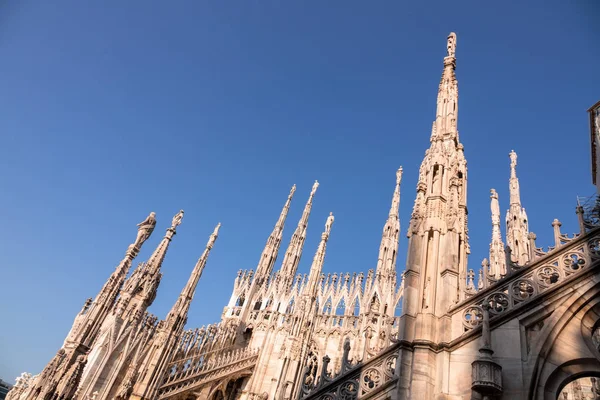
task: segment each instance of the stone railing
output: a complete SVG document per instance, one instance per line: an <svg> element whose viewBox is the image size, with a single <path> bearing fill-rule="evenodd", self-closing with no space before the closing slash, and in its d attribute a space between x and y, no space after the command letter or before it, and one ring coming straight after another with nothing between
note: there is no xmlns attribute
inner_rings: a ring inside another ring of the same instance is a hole
<svg viewBox="0 0 600 400"><path fill-rule="evenodd" d="M158 399L166 398L202 385L207 382L227 376L246 369L252 368L256 363L258 356L258 349L247 348L229 349L225 349L219 352L204 353L193 356L182 362L181 360L169 364L168 373L164 382L159 391Z"/></svg>
<svg viewBox="0 0 600 400"><path fill-rule="evenodd" d="M324 356L321 376L313 386L308 373L304 377L301 396L301 400L343 400L368 399L392 387L397 380L396 367L398 360L400 344L396 343L371 359L354 365L348 362L349 345L346 345L344 358L341 370L337 376L333 377L327 372L329 360L328 356Z"/></svg>
<svg viewBox="0 0 600 400"><path fill-rule="evenodd" d="M482 306L487 303L490 307L490 320L531 301L540 295L565 282L574 278L590 268L593 262L600 260L600 229L595 229L585 235L581 235L542 257L499 280L492 286L481 290L464 302L457 305L448 311L452 316L452 325L453 337L458 337L480 325L483 313Z"/></svg>

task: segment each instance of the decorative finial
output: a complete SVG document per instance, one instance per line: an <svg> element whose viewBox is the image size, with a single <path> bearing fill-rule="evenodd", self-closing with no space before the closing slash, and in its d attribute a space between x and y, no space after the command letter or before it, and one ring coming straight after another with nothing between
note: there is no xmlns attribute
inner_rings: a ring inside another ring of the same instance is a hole
<svg viewBox="0 0 600 400"><path fill-rule="evenodd" d="M315 179L315 183L314 183L312 188L311 195L314 195L319 185L318 181L316 180Z"/></svg>
<svg viewBox="0 0 600 400"><path fill-rule="evenodd" d="M334 217L332 212L330 212L330 214L327 219L325 227L325 231L327 235L329 235L331 230L332 225L334 221Z"/></svg>
<svg viewBox="0 0 600 400"><path fill-rule="evenodd" d="M291 189L290 192L289 196L287 197L291 198L295 192L296 190L296 184L294 184Z"/></svg>
<svg viewBox="0 0 600 400"><path fill-rule="evenodd" d="M492 188L490 191L491 194L490 197L493 198L497 199L498 197L498 195L495 189Z"/></svg>
<svg viewBox="0 0 600 400"><path fill-rule="evenodd" d="M396 173L396 184L400 186L402 178L403 170L402 166L400 166Z"/></svg>
<svg viewBox="0 0 600 400"><path fill-rule="evenodd" d="M216 236L218 235L220 227L221 227L221 223L219 222L215 228L213 232L213 235Z"/></svg>
<svg viewBox="0 0 600 400"><path fill-rule="evenodd" d="M171 229L175 230L177 227L178 226L181 224L184 213L183 209L182 211L181 209L173 218L172 220L172 224Z"/></svg>
<svg viewBox="0 0 600 400"><path fill-rule="evenodd" d="M457 40L455 32L451 32L448 37L447 42L447 47L448 57L455 57L456 45Z"/></svg>

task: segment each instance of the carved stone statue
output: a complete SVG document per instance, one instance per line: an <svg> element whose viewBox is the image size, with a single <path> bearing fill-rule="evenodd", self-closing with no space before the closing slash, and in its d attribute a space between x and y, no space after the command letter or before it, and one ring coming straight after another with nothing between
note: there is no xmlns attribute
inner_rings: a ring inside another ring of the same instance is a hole
<svg viewBox="0 0 600 400"><path fill-rule="evenodd" d="M139 227L137 236L133 246L139 249L145 241L149 238L155 227L156 223L155 212L151 212L147 218L143 221L136 225Z"/></svg>
<svg viewBox="0 0 600 400"><path fill-rule="evenodd" d="M500 222L500 211L498 199L498 195L495 189L491 189L491 208L492 218L493 222L498 223Z"/></svg>
<svg viewBox="0 0 600 400"><path fill-rule="evenodd" d="M425 283L424 290L423 298L422 303L422 308L425 309L429 308L429 303L430 293L429 286L430 288L431 277L428 277Z"/></svg>
<svg viewBox="0 0 600 400"><path fill-rule="evenodd" d="M448 37L447 44L447 48L448 56L451 57L455 57L456 43L456 35L453 31Z"/></svg>
<svg viewBox="0 0 600 400"><path fill-rule="evenodd" d="M314 181L316 182L314 183L312 188L311 195L314 195L315 194L317 189L319 185L318 181Z"/></svg>
<svg viewBox="0 0 600 400"><path fill-rule="evenodd" d="M399 185L400 185L402 178L403 168L401 167L400 166L396 173L396 184Z"/></svg>
<svg viewBox="0 0 600 400"><path fill-rule="evenodd" d="M172 224L171 228L174 229L175 229L181 224L184 213L184 211L180 209L179 213L174 216L172 220Z"/></svg>
<svg viewBox="0 0 600 400"><path fill-rule="evenodd" d="M326 233L329 234L331 230L332 225L334 221L334 217L331 211L330 214L327 219L326 223L325 228Z"/></svg>
<svg viewBox="0 0 600 400"><path fill-rule="evenodd" d="M513 149L509 154L509 155L511 162L510 166L514 169L516 167L517 163L517 155L515 151Z"/></svg>

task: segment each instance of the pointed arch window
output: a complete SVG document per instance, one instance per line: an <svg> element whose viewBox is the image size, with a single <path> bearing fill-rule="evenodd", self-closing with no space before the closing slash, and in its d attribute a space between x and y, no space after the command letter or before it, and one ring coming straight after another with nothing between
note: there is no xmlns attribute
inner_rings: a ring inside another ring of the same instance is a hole
<svg viewBox="0 0 600 400"><path fill-rule="evenodd" d="M239 296L236 303L236 307L242 307L244 305L245 301L245 294L243 294Z"/></svg>
<svg viewBox="0 0 600 400"><path fill-rule="evenodd" d="M265 309L270 309L271 306L273 302L273 298L271 295L265 305Z"/></svg>

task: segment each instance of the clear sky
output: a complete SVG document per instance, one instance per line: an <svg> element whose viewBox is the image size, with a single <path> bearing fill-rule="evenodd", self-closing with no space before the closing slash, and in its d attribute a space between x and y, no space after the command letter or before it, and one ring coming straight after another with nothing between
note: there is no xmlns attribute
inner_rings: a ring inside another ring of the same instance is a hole
<svg viewBox="0 0 600 400"><path fill-rule="evenodd" d="M95 295L136 237L136 224L155 210L159 224L137 260L147 258L180 208L186 214L163 265L164 276L151 311L163 318L174 302L217 222L222 222L221 233L201 279L187 327L217 322L229 298L237 269L253 269L292 184L298 186L283 241L288 241L315 179L320 180L299 272L307 272L327 216L332 210L336 218L328 248L324 272L366 271L375 267L382 228L388 212L398 166L404 166L401 206L402 235L398 271L404 270L405 236L414 199L419 166L428 144L448 32L457 32L457 72L460 96L458 125L469 168L468 200L471 247L470 268L477 268L488 252L491 233L489 189L498 189L502 211L508 207L509 150L516 150L523 202L540 246L552 245L552 219L561 219L564 232L576 232L576 195L592 195L587 108L600 99L599 67L600 9L596 1L333 1L155 1L7 0L0 4L0 243L0 378L11 381L24 370L37 374L59 348L84 300Z"/></svg>

